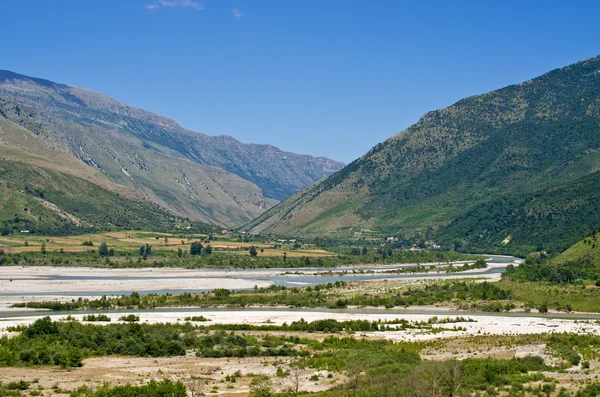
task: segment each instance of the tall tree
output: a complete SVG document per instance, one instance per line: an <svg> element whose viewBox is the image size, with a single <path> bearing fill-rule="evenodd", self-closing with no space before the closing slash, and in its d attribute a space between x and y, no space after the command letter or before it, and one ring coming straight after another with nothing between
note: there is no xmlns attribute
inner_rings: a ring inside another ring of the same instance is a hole
<svg viewBox="0 0 600 397"><path fill-rule="evenodd" d="M102 242L98 249L98 251L99 255L104 256L108 256L109 254L109 252L108 247L106 242Z"/></svg>
<svg viewBox="0 0 600 397"><path fill-rule="evenodd" d="M258 253L257 254L257 250L255 246L251 246L249 250L249 252L250 256L255 257L256 257Z"/></svg>
<svg viewBox="0 0 600 397"><path fill-rule="evenodd" d="M201 243L199 242L192 242L190 248L190 254L193 255L201 255L202 253L203 247Z"/></svg>

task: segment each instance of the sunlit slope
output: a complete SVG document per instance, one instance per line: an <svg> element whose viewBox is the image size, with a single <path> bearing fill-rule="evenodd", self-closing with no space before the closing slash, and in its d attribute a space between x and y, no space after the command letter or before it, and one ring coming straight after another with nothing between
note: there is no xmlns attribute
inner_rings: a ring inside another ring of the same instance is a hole
<svg viewBox="0 0 600 397"><path fill-rule="evenodd" d="M144 110L128 106L100 93L0 70L0 115L5 117L36 133L43 134L50 143L68 151L71 155L99 171L111 181L135 190L144 197L179 216L225 226L234 226L248 222L294 192L340 169L343 164L327 159L285 152L269 145L244 144L228 136L211 136L186 130L170 119Z"/></svg>
<svg viewBox="0 0 600 397"><path fill-rule="evenodd" d="M546 249L565 248L582 238L598 224L579 210L572 214L571 226L565 224L560 235L545 235L541 229L553 226L543 222L531 222L531 232L545 237L529 241L527 237L507 239L511 235L520 235L519 225L512 221L516 213L529 223L529 217L551 217L554 210L569 217L572 200L561 201L556 193L556 206L536 207L535 198L541 195L551 200L553 190L567 191L566 185L600 170L600 58L594 58L562 69L555 70L535 79L485 94L464 99L447 108L428 113L407 130L376 146L363 156L340 171L294 195L247 225L245 229L280 234L318 235L322 233L348 235L361 229L373 229L406 236L425 235L451 245L479 248L495 248L508 251L531 245ZM581 208L592 205L597 193L590 184L577 206ZM503 230L490 231L490 222L507 225ZM481 209L487 205L494 208L493 213L485 215ZM480 222L482 216L490 221Z"/></svg>
<svg viewBox="0 0 600 397"><path fill-rule="evenodd" d="M132 190L112 182L98 171L75 158L62 148L47 141L43 136L43 132L38 135L0 116L0 232L5 233L24 230L48 234L62 234L101 229L122 228L141 228L168 229L173 223L173 216L157 206L139 196Z"/></svg>
<svg viewBox="0 0 600 397"><path fill-rule="evenodd" d="M589 263L600 269L600 232L587 237L574 245L564 252L559 255L555 260L556 263L568 263L570 262Z"/></svg>

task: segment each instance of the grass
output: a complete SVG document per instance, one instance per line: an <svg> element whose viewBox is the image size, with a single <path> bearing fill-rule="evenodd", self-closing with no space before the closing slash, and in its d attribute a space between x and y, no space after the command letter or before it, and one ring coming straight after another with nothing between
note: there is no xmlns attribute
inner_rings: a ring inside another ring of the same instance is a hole
<svg viewBox="0 0 600 397"><path fill-rule="evenodd" d="M124 197L117 193L107 190L96 184L69 174L29 164L12 161L0 160L0 180L4 181L4 194L0 195L0 204L2 208L0 230L3 234L27 229L40 234L62 235L73 234L77 231L88 231L101 229L108 230L123 228L144 228L171 229L174 225L174 218L163 211L149 205L141 205ZM60 208L56 207L51 203L60 203Z"/></svg>
<svg viewBox="0 0 600 397"><path fill-rule="evenodd" d="M592 284L575 285L567 284L555 284L539 282L526 282L508 281L504 280L496 284L500 287L511 291L512 295L512 300L520 303L526 307L538 308L540 305L547 304L549 309L580 311L581 312L600 312L600 288L596 287Z"/></svg>
<svg viewBox="0 0 600 397"><path fill-rule="evenodd" d="M590 258L592 263L600 264L600 232L584 239L562 253L554 259L554 263L565 263L579 261L585 258Z"/></svg>

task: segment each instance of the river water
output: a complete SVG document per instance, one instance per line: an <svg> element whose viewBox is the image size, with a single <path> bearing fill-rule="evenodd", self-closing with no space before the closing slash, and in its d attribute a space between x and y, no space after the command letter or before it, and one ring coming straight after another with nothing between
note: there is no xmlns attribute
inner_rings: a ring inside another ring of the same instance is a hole
<svg viewBox="0 0 600 397"><path fill-rule="evenodd" d="M49 281L75 281L88 282L98 280L104 283L114 281L116 285L127 285L127 281L146 280L165 280L167 285L169 280L206 280L215 279L215 288L187 289L180 289L172 288L139 290L140 295L156 294L160 295L168 293L173 294L208 292L219 287L217 280L226 278L246 280L251 282L260 281L267 281L279 286L293 287L306 286L312 286L343 281L347 282L373 280L418 279L448 279L480 276L484 277L502 273L509 264L518 264L521 260L511 256L487 255L490 267L482 269L473 269L466 272L447 273L443 270L426 273L405 273L397 274L385 272L408 268L415 265L400 264L394 265L350 266L323 269L319 268L289 268L267 269L200 269L202 274L194 274L191 270L189 275L170 276L166 274L156 275L136 275L136 269L131 269L131 275L113 275L109 274L97 275L59 275L20 277L18 281L38 280L43 277ZM71 291L66 290L58 292L33 291L5 292L0 293L0 297L15 297L30 296L34 297L53 296L113 296L129 295L133 291L120 289L110 290L79 290Z"/></svg>
<svg viewBox="0 0 600 397"><path fill-rule="evenodd" d="M435 279L464 278L468 272L469 277L486 276L501 273L511 264L519 265L521 259L509 256L488 255L490 267L455 273L435 272L415 274L388 274L382 272L409 267L405 264L381 266L349 267L330 269L301 268L285 269L246 269L239 271L228 269L203 269L204 276L177 276L176 278L210 278L221 279L230 272L234 278L252 280L267 280L279 285L292 287L300 285L318 285L340 280L349 282L363 280L402 279ZM176 307L174 308L139 309L108 310L56 311L47 312L54 317L76 314L81 315L96 313L118 314L123 313L179 313L183 316L187 313L212 313L227 312L233 310L241 312L261 312L336 313L404 315L419 315L438 316L461 315L492 317L522 317L580 320L600 320L600 313L549 313L542 315L538 313L517 312L509 313L505 312L499 313L471 312L452 309L421 309L415 308L371 309L357 308L339 309L317 308L217 308ZM168 276L136 276L133 268L131 276L55 276L55 280L110 280L119 281L175 278ZM0 321L18 318L33 318L42 315L41 311L21 310L0 311ZM58 295L64 296L128 295L131 291L91 291L62 291ZM26 291L19 293L0 293L0 296L56 296L57 292L45 292ZM139 292L143 295L153 293L160 294L167 293L176 294L188 292L205 292L209 290L196 290L192 289L180 290L168 289L170 290L155 290ZM335 272L351 271L356 270L373 271L377 273L357 274L335 274ZM307 273L302 275L292 274L281 274L286 272L296 272ZM333 275L328 274L331 269Z"/></svg>

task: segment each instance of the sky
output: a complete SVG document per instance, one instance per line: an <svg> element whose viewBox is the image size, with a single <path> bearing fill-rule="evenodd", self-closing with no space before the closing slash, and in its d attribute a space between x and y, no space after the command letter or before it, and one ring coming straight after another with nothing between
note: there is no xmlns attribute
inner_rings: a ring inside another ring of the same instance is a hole
<svg viewBox="0 0 600 397"><path fill-rule="evenodd" d="M503 1L301 0L2 0L0 31L0 69L99 91L127 104L172 118L188 129L212 135L230 135L244 142L272 144L285 150L349 162L361 156L374 145L404 130L428 111L448 106L465 97L479 94L533 78L548 71L600 54L600 1Z"/></svg>

